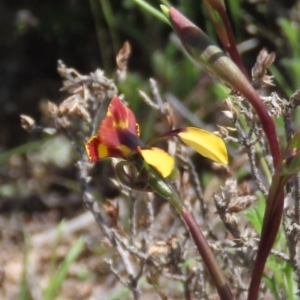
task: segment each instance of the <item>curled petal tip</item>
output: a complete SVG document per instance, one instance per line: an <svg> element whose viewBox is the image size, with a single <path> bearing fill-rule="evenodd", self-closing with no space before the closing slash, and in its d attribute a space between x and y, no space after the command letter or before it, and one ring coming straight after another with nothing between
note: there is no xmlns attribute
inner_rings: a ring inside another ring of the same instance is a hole
<svg viewBox="0 0 300 300"><path fill-rule="evenodd" d="M172 6L169 10L169 14L171 19L173 23L181 27L188 26L195 26L192 22L176 9L173 7Z"/></svg>

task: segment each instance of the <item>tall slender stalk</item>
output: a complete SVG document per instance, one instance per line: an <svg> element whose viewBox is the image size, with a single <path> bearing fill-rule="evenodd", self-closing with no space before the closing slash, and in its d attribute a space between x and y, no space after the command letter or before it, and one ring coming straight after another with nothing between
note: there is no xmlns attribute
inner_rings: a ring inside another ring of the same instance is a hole
<svg viewBox="0 0 300 300"><path fill-rule="evenodd" d="M219 295L222 300L233 300L234 298L228 285L225 277L215 257L213 252L207 242L201 230L197 224L193 215L184 205L184 204L180 197L174 189L171 183L167 180L161 177L157 172L153 170L149 170L148 177L149 175L148 182L149 186L157 193L167 200L177 211L181 217L184 221L192 237L200 255L202 258L204 263L210 274L215 285Z"/></svg>
<svg viewBox="0 0 300 300"><path fill-rule="evenodd" d="M164 13L168 15L183 44L193 58L203 65L216 76L228 85L243 95L250 103L257 114L268 141L275 168L280 163L281 155L274 123L258 94L247 79L242 72L216 45L205 33L174 8L169 9L163 8ZM282 185L276 190L276 194L271 193L267 200L262 232L256 260L251 280L248 299L254 300L257 299L260 284L265 264L272 247L277 234L281 219L283 210L283 201L284 197Z"/></svg>
<svg viewBox="0 0 300 300"><path fill-rule="evenodd" d="M188 228L191 235L198 250L198 251L202 258L213 279L219 295L222 300L229 299L234 299L229 286L212 251L207 242L196 222L192 213L188 211L186 207L182 207L181 215L185 223Z"/></svg>

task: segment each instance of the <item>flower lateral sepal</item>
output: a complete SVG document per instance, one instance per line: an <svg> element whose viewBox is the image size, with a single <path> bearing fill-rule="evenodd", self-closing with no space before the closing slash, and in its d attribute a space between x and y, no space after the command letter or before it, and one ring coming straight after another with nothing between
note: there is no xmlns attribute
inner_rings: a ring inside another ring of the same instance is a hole
<svg viewBox="0 0 300 300"><path fill-rule="evenodd" d="M141 149L140 147L136 148L141 155L146 163L153 167L159 173L165 178L170 176L174 168L175 163L173 157L168 154L168 153L161 149L156 147L152 147L148 149Z"/></svg>
<svg viewBox="0 0 300 300"><path fill-rule="evenodd" d="M85 147L89 160L91 163L95 162L99 160L99 152L100 142L97 136L93 136L86 142Z"/></svg>
<svg viewBox="0 0 300 300"><path fill-rule="evenodd" d="M218 163L224 164L228 164L228 156L226 147L223 139L216 135L208 131L195 127L187 127L173 130L165 134L158 139L168 138L173 136L175 137L179 137L182 142L192 148L201 155L214 161Z"/></svg>
<svg viewBox="0 0 300 300"><path fill-rule="evenodd" d="M124 151L116 148L110 148L106 145L100 141L100 140L97 136L93 136L86 142L85 147L86 151L90 162L93 163L99 160L110 157L123 158L124 158Z"/></svg>
<svg viewBox="0 0 300 300"><path fill-rule="evenodd" d="M216 162L223 164L228 164L228 156L226 147L223 139L216 135L208 131L199 128L193 127L188 127L178 133L179 138L186 144L192 148L200 154Z"/></svg>

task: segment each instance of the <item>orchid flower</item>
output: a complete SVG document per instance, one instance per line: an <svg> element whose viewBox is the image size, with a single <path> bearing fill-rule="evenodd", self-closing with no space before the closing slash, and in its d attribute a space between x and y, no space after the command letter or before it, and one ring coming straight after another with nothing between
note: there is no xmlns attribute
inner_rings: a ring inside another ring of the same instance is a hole
<svg viewBox="0 0 300 300"><path fill-rule="evenodd" d="M174 161L173 157L163 150L156 147L152 147L153 144L162 139L173 137L179 137L185 143L202 155L216 162L223 164L227 164L228 160L226 147L222 139L216 135L200 128L190 127L172 130L156 138L145 144L139 137L139 126L133 113L117 96L114 96L108 108L108 112L99 127L97 134L91 137L85 145L88 157L90 162L94 162L109 157L119 158L140 166L147 167L151 166L164 178L170 176L174 168Z"/></svg>

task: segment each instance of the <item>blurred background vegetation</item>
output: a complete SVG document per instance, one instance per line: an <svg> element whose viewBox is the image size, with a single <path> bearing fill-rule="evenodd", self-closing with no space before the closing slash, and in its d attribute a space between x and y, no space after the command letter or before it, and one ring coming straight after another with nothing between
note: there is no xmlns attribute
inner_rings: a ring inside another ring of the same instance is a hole
<svg viewBox="0 0 300 300"><path fill-rule="evenodd" d="M45 1L38 3L31 1L2 1L0 5L1 18L0 63L0 101L2 109L0 111L0 161L2 165L7 162L11 156L7 152L37 138L27 135L20 126L19 117L21 113L31 115L39 122L45 118L45 103L49 100L59 102L66 96L58 90L63 86L56 69L58 58L83 73L88 73L98 68L104 69L108 77L114 77L115 65L115 56L124 41L129 40L132 46L132 56L130 60L128 80L120 87L120 92L124 93L134 109L138 110L143 120L143 112L136 89L149 91L148 77L157 79L162 92L171 92L193 111L200 109L199 116L204 122L211 119L217 104L204 107L206 103L217 102L222 96L222 91L217 89L205 72L184 57L170 37L171 29L137 4L140 1L128 0L102 0L74 1ZM300 51L298 46L299 36L299 8L296 0L282 1L277 0L261 1L241 1L227 0L227 5L244 63L250 72L260 48L266 47L270 51L275 51L277 56L276 65L273 69L282 96L289 97L300 84ZM172 5L178 8L212 37L217 39L212 26L200 1L190 0L172 1ZM147 2L159 9L159 1L151 0ZM5 177L7 168L1 173ZM0 197L4 193L0 187ZM26 147L18 151L27 151ZM146 129L145 135L150 135Z"/></svg>
<svg viewBox="0 0 300 300"><path fill-rule="evenodd" d="M182 54L169 26L158 19L140 6L137 0L93 0L85 1L75 0L13 1L3 0L0 4L0 148L0 208L1 242L7 252L15 247L20 250L16 255L23 256L26 243L23 230L25 226L34 232L38 228L48 228L65 218L74 217L83 211L79 185L76 180L74 163L76 159L69 141L62 136L48 137L41 135L30 135L21 128L19 114L31 115L39 123L46 124L50 121L46 111L47 100L59 103L67 96L59 91L63 84L57 72L57 60L60 59L83 74L93 71L97 68L103 69L108 77L115 78L115 56L125 40L129 41L132 47L132 52L127 80L119 86L120 92L125 94L141 125L146 139L152 136L154 115L142 102L136 90L150 91L148 78L155 78L162 93L171 93L198 119L209 128L216 129L213 125L222 121L221 110L224 91L204 70L195 65ZM263 47L276 52L276 62L271 71L275 76L278 94L287 98L300 86L300 6L297 0L227 0L226 2L238 45L249 74L258 53ZM213 39L218 40L200 0L174 0L170 2L209 34ZM178 113L178 122L180 124L191 124ZM158 9L160 2L157 0L146 1ZM106 196L112 195L113 191L100 191ZM0 254L0 266L6 258ZM206 170L204 161L201 169Z"/></svg>

